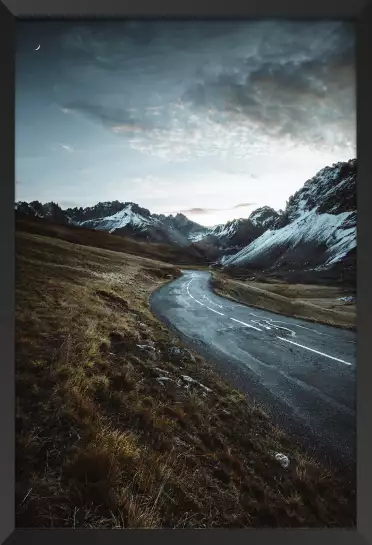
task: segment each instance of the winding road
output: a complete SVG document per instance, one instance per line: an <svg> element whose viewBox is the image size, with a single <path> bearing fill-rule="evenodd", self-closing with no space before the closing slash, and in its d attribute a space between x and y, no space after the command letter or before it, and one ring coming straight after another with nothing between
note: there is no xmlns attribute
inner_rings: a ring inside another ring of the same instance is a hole
<svg viewBox="0 0 372 545"><path fill-rule="evenodd" d="M218 296L211 289L209 272L193 271L183 271L183 276L155 291L150 300L152 311L190 347L215 365L221 374L251 399L253 398L268 410L274 422L292 435L313 454L320 456L331 462L353 467L355 463L356 435L356 336L355 332L275 314L268 311L246 306Z"/></svg>

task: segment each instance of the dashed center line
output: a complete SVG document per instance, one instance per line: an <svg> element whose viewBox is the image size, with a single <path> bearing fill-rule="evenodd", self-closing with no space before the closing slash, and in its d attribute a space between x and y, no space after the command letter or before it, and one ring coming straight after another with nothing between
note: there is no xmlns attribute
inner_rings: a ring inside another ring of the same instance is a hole
<svg viewBox="0 0 372 545"><path fill-rule="evenodd" d="M343 360L329 355L313 349L295 342L285 338L277 337L279 339L290 343L300 347L323 356L345 364L351 366L352 364Z"/></svg>
<svg viewBox="0 0 372 545"><path fill-rule="evenodd" d="M250 313L253 316L260 318L260 321L256 320L252 320L252 322L257 323L262 328L267 330L276 329L285 329L295 335L296 334L292 330L274 325L276 323L285 323L287 326L287 322L269 319L269 320L262 318L256 314ZM289 343L304 349L323 356L350 366L353 364L351 363L311 348L282 337L277 336L278 339ZM193 278L191 278L190 282L186 285L187 293L195 302L213 312L222 316L226 315L225 314L209 307L197 299L190 293L189 288ZM257 331L262 332L263 330L253 325L231 317L230 319L247 327ZM223 308L223 307L214 303L204 294L203 298L207 299L210 303ZM296 324L291 324L291 325L300 327L311 330L310 328Z"/></svg>

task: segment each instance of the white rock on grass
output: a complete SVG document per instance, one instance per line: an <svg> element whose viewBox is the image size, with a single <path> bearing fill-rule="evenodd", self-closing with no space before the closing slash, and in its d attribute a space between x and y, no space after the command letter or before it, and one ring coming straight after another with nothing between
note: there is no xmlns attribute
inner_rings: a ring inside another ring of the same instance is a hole
<svg viewBox="0 0 372 545"><path fill-rule="evenodd" d="M158 367L155 367L154 369L162 373L164 373L168 375L170 372L166 370L164 370Z"/></svg>
<svg viewBox="0 0 372 545"><path fill-rule="evenodd" d="M191 360L194 363L196 363L196 359L195 357L188 349L176 346L172 346L168 348L168 354L179 361L187 360Z"/></svg>
<svg viewBox="0 0 372 545"><path fill-rule="evenodd" d="M156 380L161 384L164 386L165 386L164 382L170 381L171 382L175 382L174 380L169 377L163 376L165 377L157 377Z"/></svg>
<svg viewBox="0 0 372 545"><path fill-rule="evenodd" d="M282 453L276 452L274 454L275 461L276 459L281 465L285 469L289 467L290 461L288 457Z"/></svg>
<svg viewBox="0 0 372 545"><path fill-rule="evenodd" d="M154 346L153 346L149 344L137 344L137 347L144 350L148 350L155 351L155 350Z"/></svg>
<svg viewBox="0 0 372 545"><path fill-rule="evenodd" d="M190 377L186 375L182 375L182 377L181 377L185 382L197 384L199 386L207 392L212 392L212 390L201 383Z"/></svg>
<svg viewBox="0 0 372 545"><path fill-rule="evenodd" d="M343 301L345 303L354 303L355 301L355 297L353 296L344 296L346 297L342 297L338 298L338 300Z"/></svg>

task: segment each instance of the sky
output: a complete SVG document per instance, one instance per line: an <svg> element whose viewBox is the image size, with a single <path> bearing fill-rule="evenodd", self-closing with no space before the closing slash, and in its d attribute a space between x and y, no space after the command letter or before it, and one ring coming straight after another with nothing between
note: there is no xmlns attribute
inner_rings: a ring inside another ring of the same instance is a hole
<svg viewBox="0 0 372 545"><path fill-rule="evenodd" d="M16 58L16 200L56 201L61 207L90 206L103 201L134 202L154 213L175 214L180 212L202 225L213 225L249 215L256 208L266 205L279 210L285 207L287 199L322 168L356 156L355 37L353 23L331 22L267 21L79 21L18 21Z"/></svg>

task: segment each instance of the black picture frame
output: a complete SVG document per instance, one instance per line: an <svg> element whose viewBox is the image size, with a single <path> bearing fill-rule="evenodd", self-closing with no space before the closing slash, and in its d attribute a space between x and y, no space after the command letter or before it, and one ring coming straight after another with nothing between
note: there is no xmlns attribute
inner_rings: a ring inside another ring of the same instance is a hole
<svg viewBox="0 0 372 545"><path fill-rule="evenodd" d="M236 543L272 543L356 545L372 543L372 522L370 502L372 448L370 439L372 406L371 385L371 293L372 266L369 250L372 237L370 217L372 177L370 141L372 118L370 103L372 95L372 59L371 55L372 33L372 4L364 0L315 0L305 3L294 0L262 0L243 3L233 0L226 3L219 0L210 3L205 0L159 0L155 2L151 0L89 0L0 0L0 64L3 76L0 88L1 179L0 184L1 221L0 252L1 259L0 306L1 363L0 425L1 439L0 460L0 543L12 544L53 543L57 545L116 543L127 541L131 543L199 543L232 541ZM109 530L15 529L14 484L14 310L15 306L14 285L14 175L14 46L16 19L65 18L82 19L103 18L141 18L146 17L189 18L279 18L304 19L346 19L355 21L357 36L357 201L358 218L357 239L358 254L357 261L357 524L356 530L297 530L216 529L206 530L127 530Z"/></svg>

